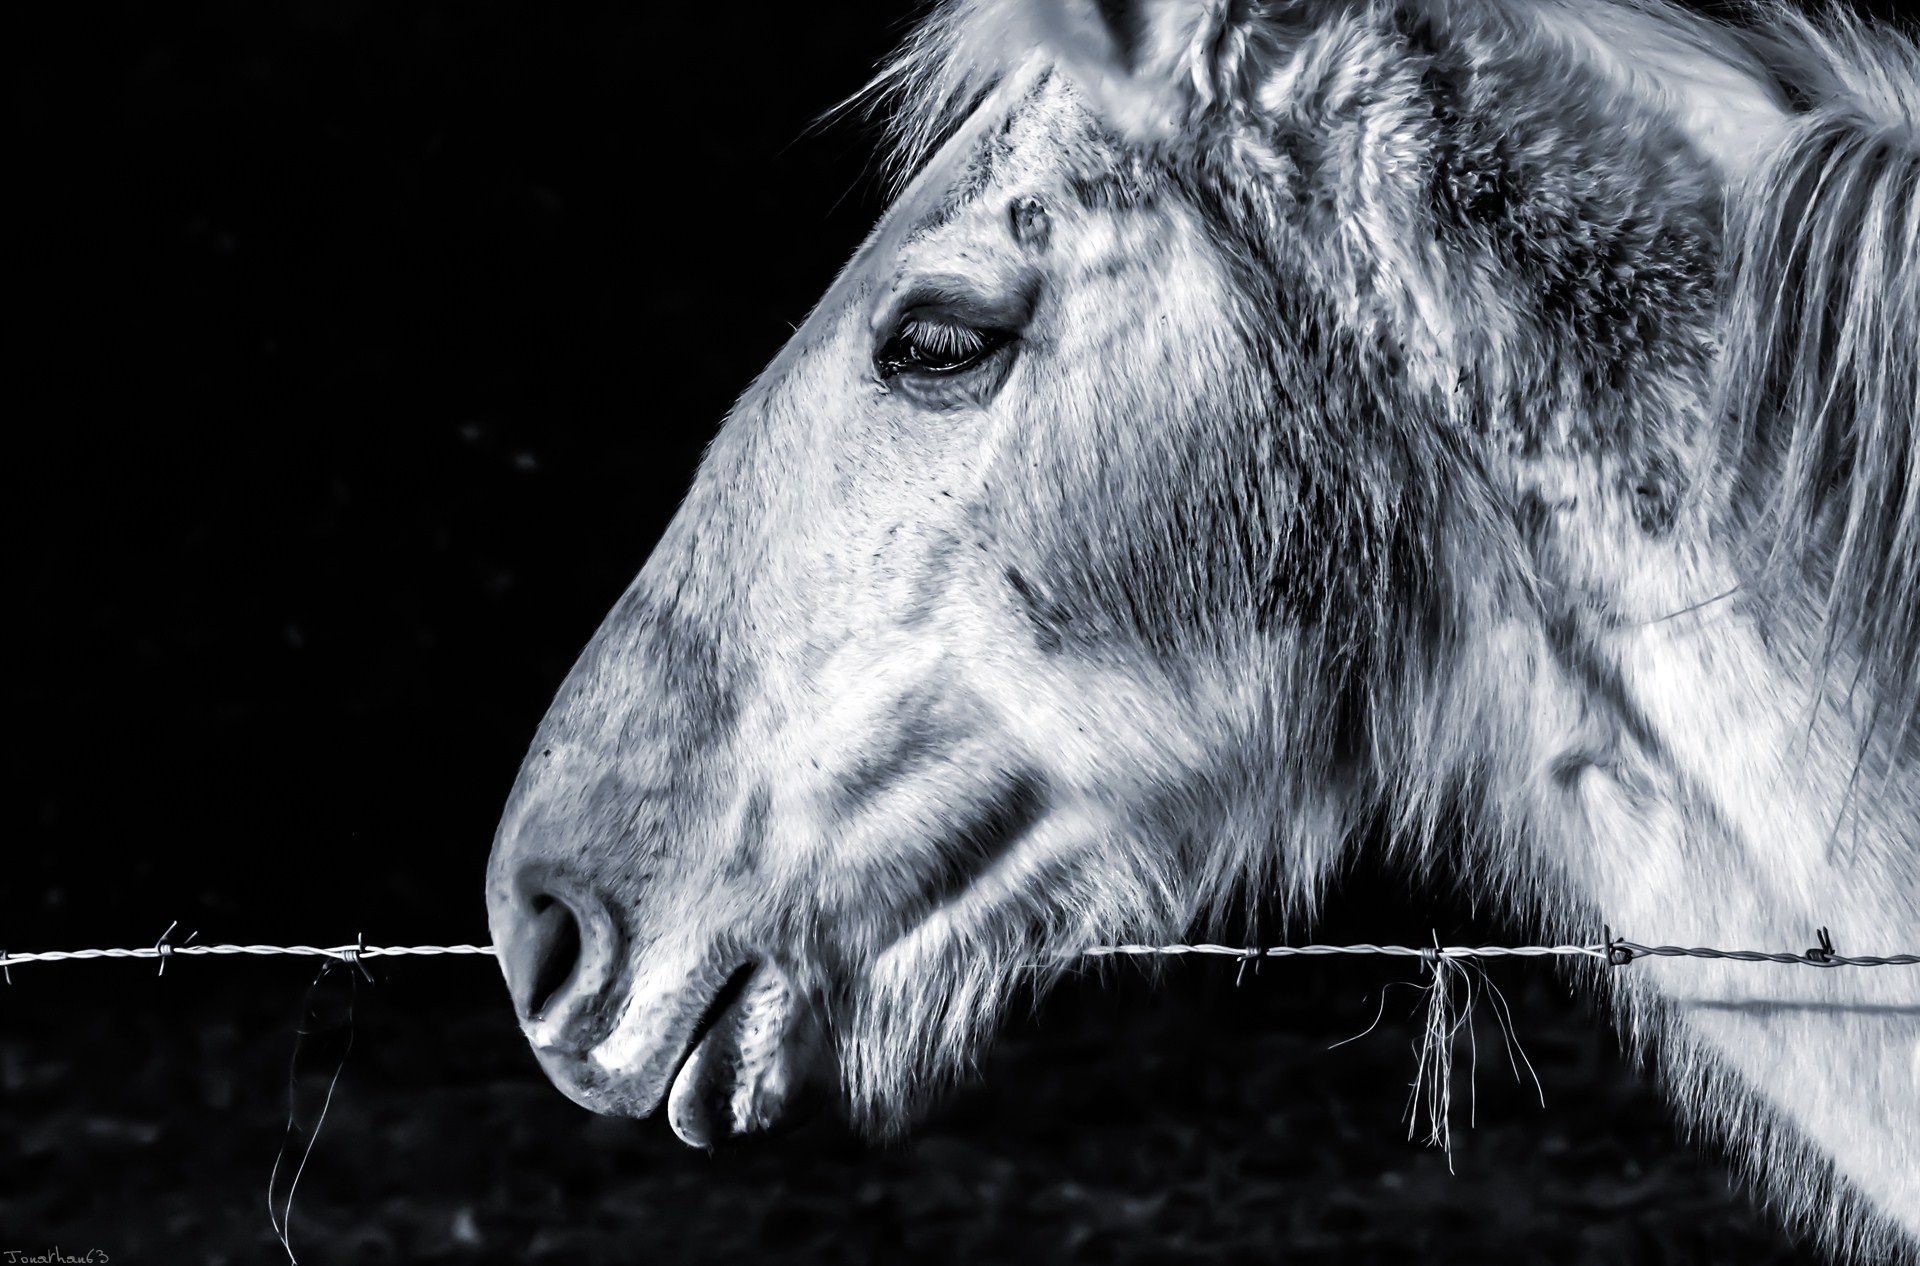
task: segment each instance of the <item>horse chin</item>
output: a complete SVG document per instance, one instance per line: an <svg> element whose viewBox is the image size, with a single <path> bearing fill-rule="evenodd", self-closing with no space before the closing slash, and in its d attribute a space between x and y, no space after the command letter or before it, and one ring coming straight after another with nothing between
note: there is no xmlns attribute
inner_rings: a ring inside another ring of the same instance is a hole
<svg viewBox="0 0 1920 1266"><path fill-rule="evenodd" d="M781 967L770 961L754 965L735 997L715 1013L674 1077L667 1099L667 1119L675 1134L688 1145L703 1149L798 1122L826 1098L831 1060L818 1011Z"/></svg>

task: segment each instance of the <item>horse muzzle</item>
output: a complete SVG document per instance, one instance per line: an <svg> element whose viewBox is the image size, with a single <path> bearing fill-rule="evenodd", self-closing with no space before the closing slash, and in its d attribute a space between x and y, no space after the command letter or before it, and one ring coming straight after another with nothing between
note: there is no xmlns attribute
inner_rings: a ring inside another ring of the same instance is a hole
<svg viewBox="0 0 1920 1266"><path fill-rule="evenodd" d="M670 1126L684 1142L700 1148L769 1129L791 1118L828 1083L831 1062L817 1005L798 987L791 972L771 958L723 949L717 937L676 950L658 939L638 946L608 901L589 885L546 868L531 868L514 877L494 909L495 938L521 1026L550 1080L573 1101L600 1114L648 1117L665 1102Z"/></svg>

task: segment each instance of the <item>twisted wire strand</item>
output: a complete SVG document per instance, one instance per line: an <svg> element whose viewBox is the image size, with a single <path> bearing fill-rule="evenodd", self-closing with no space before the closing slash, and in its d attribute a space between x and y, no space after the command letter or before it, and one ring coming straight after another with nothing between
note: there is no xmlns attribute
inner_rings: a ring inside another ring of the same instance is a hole
<svg viewBox="0 0 1920 1266"><path fill-rule="evenodd" d="M1650 946L1615 938L1595 944L1567 944L1548 946L1438 946L1420 947L1372 944L1239 947L1207 943L1158 945L1124 944L1089 947L1073 957L1216 955L1241 959L1351 955L1454 959L1568 957L1588 957L1621 967L1640 957L1684 957L1751 962L1765 962L1820 967L1920 966L1920 954L1905 953L1880 956L1846 956L1831 951L1829 942L1800 953L1724 949L1708 947Z"/></svg>
<svg viewBox="0 0 1920 1266"><path fill-rule="evenodd" d="M1077 953L1080 957L1214 955L1245 959L1347 955L1358 956L1370 955L1421 958L1440 957L1454 959L1471 958L1577 956L1605 959L1609 951L1607 945L1503 946L1467 946L1419 947L1365 943L1346 945L1311 944L1299 946L1241 947L1205 943L1164 945L1122 944L1090 947Z"/></svg>
<svg viewBox="0 0 1920 1266"><path fill-rule="evenodd" d="M1340 945L1238 946L1210 943L1152 945L1133 943L1092 946L1065 954L1069 958L1089 958L1202 955L1243 959L1343 956L1378 956L1427 959L1589 958L1620 967L1642 957L1679 957L1826 967L1920 966L1920 954L1840 955L1824 945L1799 953L1643 944L1615 938L1600 943L1527 946L1414 946L1366 943ZM12 952L0 949L0 973L17 965L110 959L169 961L173 957L268 956L320 957L355 965L366 959L388 957L497 956L494 946L474 944L426 945L349 945L171 944L164 940L151 947Z"/></svg>
<svg viewBox="0 0 1920 1266"><path fill-rule="evenodd" d="M136 948L103 948L60 951L16 952L0 950L0 966L10 967L21 964L106 959L133 959L162 960L184 956L283 956L328 958L351 964L361 959L399 956L496 955L494 946L472 944L391 946L353 944L328 947L306 945L202 944L171 945L163 941L155 946Z"/></svg>
<svg viewBox="0 0 1920 1266"><path fill-rule="evenodd" d="M1882 956L1846 956L1828 951L1809 951L1799 954L1745 950L1729 950L1705 947L1649 946L1621 941L1614 943L1616 948L1631 952L1636 956L1685 957L1732 960L1746 962L1771 962L1817 966L1851 966L1860 967L1920 965L1920 954L1900 953Z"/></svg>

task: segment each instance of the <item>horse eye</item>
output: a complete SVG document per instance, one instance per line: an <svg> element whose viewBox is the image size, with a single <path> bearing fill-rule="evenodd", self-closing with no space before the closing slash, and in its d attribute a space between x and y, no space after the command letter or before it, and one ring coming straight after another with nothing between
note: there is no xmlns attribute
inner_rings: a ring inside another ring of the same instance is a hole
<svg viewBox="0 0 1920 1266"><path fill-rule="evenodd" d="M903 374L938 376L956 375L980 365L1014 340L1013 332L970 323L948 314L918 309L905 312L874 355L875 374L884 382Z"/></svg>

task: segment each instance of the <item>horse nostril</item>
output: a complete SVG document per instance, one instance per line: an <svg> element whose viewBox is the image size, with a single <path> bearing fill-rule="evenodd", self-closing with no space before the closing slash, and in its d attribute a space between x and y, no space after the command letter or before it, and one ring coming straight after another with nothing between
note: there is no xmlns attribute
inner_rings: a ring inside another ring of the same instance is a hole
<svg viewBox="0 0 1920 1266"><path fill-rule="evenodd" d="M507 984L520 1014L529 1020L539 1017L573 985L582 961L582 934L579 911L560 893L543 888L524 894L511 936L507 937Z"/></svg>
<svg viewBox="0 0 1920 1266"><path fill-rule="evenodd" d="M535 896L529 904L531 914L521 942L525 965L515 976L526 983L519 1000L524 1014L530 1017L539 1015L571 979L580 960L581 938L578 918L565 902L549 894L543 893Z"/></svg>
<svg viewBox="0 0 1920 1266"><path fill-rule="evenodd" d="M596 887L539 865L521 870L493 909L497 942L514 1008L530 1038L539 1046L583 1051L601 1036L611 1017L605 1004L625 969L627 940L611 907Z"/></svg>

